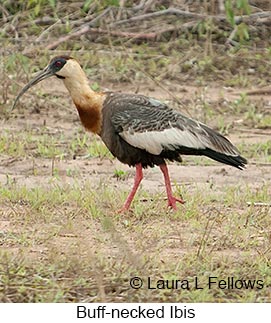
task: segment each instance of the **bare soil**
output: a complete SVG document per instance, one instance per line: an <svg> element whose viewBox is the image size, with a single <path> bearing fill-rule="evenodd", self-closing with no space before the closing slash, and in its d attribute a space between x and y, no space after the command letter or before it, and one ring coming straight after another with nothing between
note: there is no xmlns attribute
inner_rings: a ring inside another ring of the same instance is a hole
<svg viewBox="0 0 271 323"><path fill-rule="evenodd" d="M67 94L65 87L59 80L53 79L40 84L35 88L41 88L46 93L60 97L66 102L63 108L61 103L50 107L41 106L37 107L37 103L31 99L31 93L27 94L28 98L24 99L24 109L19 108L19 115L13 114L13 118L1 121L1 131L10 130L17 134L26 129L38 129L45 125L48 134L52 135L62 132L65 139L63 145L78 133L83 131L79 121L76 110ZM183 156L183 160L189 165L185 166L171 163L169 167L172 179L179 184L194 185L204 184L211 181L222 189L226 185L251 185L256 187L264 181L269 181L271 176L268 171L270 164L263 165L258 160L250 159L246 170L242 171L214 162L211 166L207 165L192 165L196 162L191 157ZM132 186L134 170L116 160L111 160L104 158L85 158L88 156L78 156L74 159L66 158L60 159L56 158L54 165L58 170L61 180L64 184L72 183L74 179L66 175L66 169L79 170L79 178L83 181L89 181L94 185L106 179L108 185L116 185L121 189L127 189ZM29 157L11 157L2 155L0 165L0 177L3 184L6 180L6 174L9 174L18 185L25 185L29 187L42 186L51 181L52 173L52 160ZM172 88L180 91L173 94L182 100L192 99L204 91L204 99L211 104L220 103L222 95L224 101L232 101L238 98L241 93L248 93L252 101L264 101L267 108L271 106L271 88L245 90L241 88L237 89L225 88L221 90L221 87L212 85L206 89L200 87L172 84ZM267 129L252 129L241 124L241 126L236 126L232 129L227 137L236 145L243 143L258 143L270 140L271 131ZM163 179L158 168L145 170L142 184L145 189L151 192L155 191L159 188L163 189ZM143 84L140 93L166 101L171 99L168 94L158 90L147 90ZM121 181L113 177L115 168L127 171L129 175L126 180ZM132 84L123 85L114 87L114 91L131 92L135 90ZM241 121L234 116L224 115L227 122L236 125ZM194 117L194 111L188 111L185 106L178 108L185 114ZM208 124L216 129L216 118ZM38 174L32 174L34 169L39 169ZM94 136L89 134L91 140Z"/></svg>

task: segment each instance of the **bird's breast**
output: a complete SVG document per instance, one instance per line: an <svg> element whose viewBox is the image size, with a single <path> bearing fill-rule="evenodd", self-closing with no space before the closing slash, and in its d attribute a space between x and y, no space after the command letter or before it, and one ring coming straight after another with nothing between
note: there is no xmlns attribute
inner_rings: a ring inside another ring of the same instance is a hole
<svg viewBox="0 0 271 323"><path fill-rule="evenodd" d="M98 135L101 131L102 123L102 111L104 98L99 94L97 94L93 97L87 96L83 98L79 98L73 99L74 103L76 107L81 121L83 125L87 130L92 132Z"/></svg>

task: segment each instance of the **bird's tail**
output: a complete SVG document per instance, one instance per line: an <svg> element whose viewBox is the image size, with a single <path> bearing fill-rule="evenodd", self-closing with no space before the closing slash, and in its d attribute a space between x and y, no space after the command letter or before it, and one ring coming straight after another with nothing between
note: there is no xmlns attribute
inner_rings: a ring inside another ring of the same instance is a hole
<svg viewBox="0 0 271 323"><path fill-rule="evenodd" d="M247 160L241 156L239 155L233 156L218 152L208 148L207 148L203 151L203 155L204 155L219 162L235 167L239 169L244 169L246 164L247 164Z"/></svg>

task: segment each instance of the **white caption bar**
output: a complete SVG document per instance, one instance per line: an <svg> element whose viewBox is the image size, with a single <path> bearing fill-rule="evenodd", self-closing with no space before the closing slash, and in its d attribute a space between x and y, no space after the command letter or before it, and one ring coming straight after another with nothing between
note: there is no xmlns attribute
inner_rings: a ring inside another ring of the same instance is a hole
<svg viewBox="0 0 271 323"><path fill-rule="evenodd" d="M271 304L223 304L207 303L209 304L199 303L194 304L168 303L161 304L155 303L117 303L69 304L6 304L1 303L0 306L0 317L2 322L36 323L61 322L69 323L78 322L118 322L119 320L128 322L149 321L153 322L167 320L174 321L203 322L213 323L222 322L253 321L264 322L270 314Z"/></svg>

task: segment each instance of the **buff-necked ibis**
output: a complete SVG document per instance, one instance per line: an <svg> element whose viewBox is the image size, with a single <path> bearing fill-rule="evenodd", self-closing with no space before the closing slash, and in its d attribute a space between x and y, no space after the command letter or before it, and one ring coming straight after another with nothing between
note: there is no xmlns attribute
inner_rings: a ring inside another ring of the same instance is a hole
<svg viewBox="0 0 271 323"><path fill-rule="evenodd" d="M225 137L201 123L185 116L157 100L143 95L106 92L96 92L91 89L86 75L76 59L66 56L60 56L52 59L47 67L41 72L21 90L14 103L13 108L19 99L29 88L48 77L55 76L61 79L68 90L77 109L82 123L86 130L99 135L111 153L123 163L137 167L133 187L123 206L122 210L128 210L140 183L143 177L142 168L151 167L158 165L163 173L169 206L176 210L176 202L185 203L182 199L173 196L168 170L165 160L176 161L181 161L181 155L203 155L222 163L230 165L242 170L247 162L240 154L237 148Z"/></svg>

